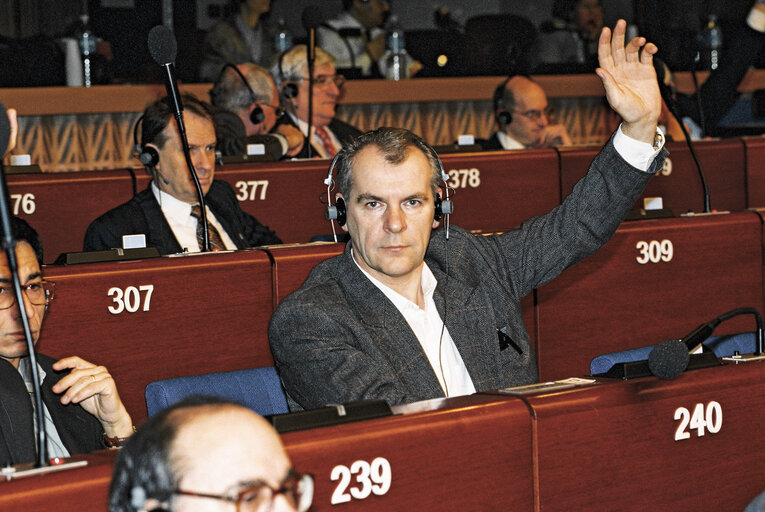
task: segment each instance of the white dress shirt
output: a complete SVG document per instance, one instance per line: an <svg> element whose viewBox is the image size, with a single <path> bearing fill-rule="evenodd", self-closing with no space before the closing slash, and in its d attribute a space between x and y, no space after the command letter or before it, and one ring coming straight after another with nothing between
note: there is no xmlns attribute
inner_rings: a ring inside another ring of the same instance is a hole
<svg viewBox="0 0 765 512"><path fill-rule="evenodd" d="M156 187L155 183L151 183L152 190L171 229L182 249L187 252L201 252L196 234L198 220L191 216L192 205L180 200ZM218 231L227 250L237 250L236 245L208 207L206 207L208 225L214 226Z"/></svg>
<svg viewBox="0 0 765 512"><path fill-rule="evenodd" d="M316 126L312 124L312 128L310 142L313 148L319 154L314 156L318 156L322 158L331 158L325 149L323 141L315 134ZM339 140L329 127L325 125L324 130L329 136L334 147L335 153L339 152L342 148L342 145ZM291 113L288 113L303 135L307 135L308 128L308 124Z"/></svg>

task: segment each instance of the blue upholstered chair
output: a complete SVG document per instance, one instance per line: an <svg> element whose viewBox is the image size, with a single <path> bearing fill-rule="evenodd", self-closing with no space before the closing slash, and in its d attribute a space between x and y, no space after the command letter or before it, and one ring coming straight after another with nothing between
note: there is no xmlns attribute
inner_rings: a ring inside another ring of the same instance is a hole
<svg viewBox="0 0 765 512"><path fill-rule="evenodd" d="M207 395L225 398L238 402L261 415L281 414L289 412L285 394L274 366L175 378L152 382L146 388L145 394L148 415L150 416L175 403L191 395Z"/></svg>
<svg viewBox="0 0 765 512"><path fill-rule="evenodd" d="M703 345L712 350L717 357L723 357L732 355L737 351L742 354L755 352L756 348L756 332L748 332L739 334L727 335L713 336L704 341ZM647 359L653 347L653 345L605 354L596 357L591 361L590 368L590 373L593 375L604 373L611 369L615 364L628 362L643 361Z"/></svg>

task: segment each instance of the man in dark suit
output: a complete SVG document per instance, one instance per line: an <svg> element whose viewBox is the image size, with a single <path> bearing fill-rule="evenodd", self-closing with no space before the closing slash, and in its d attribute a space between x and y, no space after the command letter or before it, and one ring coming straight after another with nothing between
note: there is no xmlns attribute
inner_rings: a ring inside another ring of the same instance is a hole
<svg viewBox="0 0 765 512"><path fill-rule="evenodd" d="M118 445L133 432L132 421L119 397L114 380L106 368L94 365L76 356L58 360L39 354L37 361L42 390L49 457L63 457ZM0 466L32 462L36 459L35 427L31 399L32 373L19 309L14 298L6 255L3 251L0 255ZM42 247L36 232L24 220L12 218L12 229L17 242L16 251L19 278L25 298L24 303L34 343L38 340L44 315L53 294L53 283L45 282L41 275Z"/></svg>
<svg viewBox="0 0 765 512"><path fill-rule="evenodd" d="M313 108L311 133L309 137L312 157L331 158L340 150L343 145L362 132L349 124L335 118L335 107L345 80L343 76L336 73L334 57L317 47L314 68ZM308 66L305 45L297 45L280 57L272 70L287 114L277 121L277 125L284 124L293 125L300 129L304 136L308 136L308 111L309 95ZM309 154L309 147L305 144L296 158L307 158Z"/></svg>
<svg viewBox="0 0 765 512"><path fill-rule="evenodd" d="M144 112L141 128L141 159L153 179L149 187L126 203L111 210L92 222L85 235L84 251L92 251L123 247L123 236L141 234L146 235L146 246L156 246L161 254L200 251L199 209L196 189L187 167L178 130L169 101L166 97L149 105ZM183 95L184 117L191 158L207 203L207 214L210 236L214 250L232 250L264 245L282 243L275 233L241 209L233 189L225 182L214 180L216 136L211 114L203 103L191 96Z"/></svg>
<svg viewBox="0 0 765 512"><path fill-rule="evenodd" d="M608 240L653 174L662 168L663 138L656 125L661 101L651 60L657 46L636 37L624 48L625 21L620 19L613 34L605 28L600 39L601 67L598 71L611 105L624 119L618 130L593 162L588 173L561 205L544 216L533 218L514 231L494 236L475 236L455 226L436 229L440 216L438 183L445 179L435 153L409 131L386 128L363 135L347 146L337 164L337 220L352 237L344 254L317 265L301 288L281 302L268 327L271 349L293 409L311 408L365 399L381 399L397 404L444 396L453 396L535 382L538 374L533 348L521 315L520 298L596 250Z"/></svg>

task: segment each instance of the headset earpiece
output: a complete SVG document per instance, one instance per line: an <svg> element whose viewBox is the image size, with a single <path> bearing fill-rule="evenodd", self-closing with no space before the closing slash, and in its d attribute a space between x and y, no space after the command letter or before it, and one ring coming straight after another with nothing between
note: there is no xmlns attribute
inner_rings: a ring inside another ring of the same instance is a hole
<svg viewBox="0 0 765 512"><path fill-rule="evenodd" d="M138 157L139 161L147 168L155 168L159 163L159 155L156 149L150 146L141 147L141 151Z"/></svg>
<svg viewBox="0 0 765 512"><path fill-rule="evenodd" d="M511 113L506 110L504 110L497 113L497 121L500 126L506 126L512 123L512 117Z"/></svg>
<svg viewBox="0 0 765 512"><path fill-rule="evenodd" d="M282 84L282 94L285 99L295 99L298 95L298 89L297 85L293 82L287 82Z"/></svg>
<svg viewBox="0 0 765 512"><path fill-rule="evenodd" d="M265 114L261 106L256 103L253 109L250 114L250 120L254 125L261 124L265 119Z"/></svg>
<svg viewBox="0 0 765 512"><path fill-rule="evenodd" d="M325 217L329 220L335 220L340 227L346 224L347 218L347 212L344 200L342 197L337 199L334 205L327 205L325 212Z"/></svg>

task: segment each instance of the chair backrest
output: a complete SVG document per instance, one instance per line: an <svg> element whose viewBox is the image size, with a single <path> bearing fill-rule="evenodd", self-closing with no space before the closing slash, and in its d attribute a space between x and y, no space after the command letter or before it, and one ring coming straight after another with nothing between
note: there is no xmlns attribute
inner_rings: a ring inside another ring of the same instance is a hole
<svg viewBox="0 0 765 512"><path fill-rule="evenodd" d="M238 402L261 415L281 414L289 412L285 395L278 375L274 367L257 368L174 378L156 381L147 385L145 393L148 416L150 416L175 403L189 396L201 394L225 398Z"/></svg>
<svg viewBox="0 0 765 512"><path fill-rule="evenodd" d="M703 345L708 349L712 350L717 357L723 357L733 355L735 351L742 354L755 352L756 348L756 332L751 332L717 336L713 336L704 341ZM590 374L594 375L604 373L610 370L615 364L628 362L643 361L647 359L654 346L653 345L600 355L593 358L590 364Z"/></svg>

